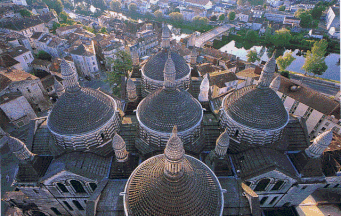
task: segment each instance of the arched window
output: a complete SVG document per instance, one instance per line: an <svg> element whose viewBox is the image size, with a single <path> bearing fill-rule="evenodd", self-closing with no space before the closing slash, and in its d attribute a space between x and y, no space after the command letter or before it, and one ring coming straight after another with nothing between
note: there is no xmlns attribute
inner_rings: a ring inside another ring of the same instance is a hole
<svg viewBox="0 0 341 216"><path fill-rule="evenodd" d="M79 181L75 180L71 180L70 182L77 194L78 193L86 193L86 192L83 186Z"/></svg>
<svg viewBox="0 0 341 216"><path fill-rule="evenodd" d="M80 203L76 200L74 200L72 201L74 205L79 209L77 210L84 210L84 209Z"/></svg>
<svg viewBox="0 0 341 216"><path fill-rule="evenodd" d="M271 191L278 190L283 186L285 182L281 180L279 180L279 182L278 180L272 188Z"/></svg>
<svg viewBox="0 0 341 216"><path fill-rule="evenodd" d="M102 140L106 139L105 138L104 134L102 132L101 135Z"/></svg>
<svg viewBox="0 0 341 216"><path fill-rule="evenodd" d="M265 190L268 185L270 181L270 179L261 179L263 180L259 181L255 189L255 191L265 191Z"/></svg>
<svg viewBox="0 0 341 216"><path fill-rule="evenodd" d="M65 185L61 183L57 183L57 185L60 190L60 191L65 192L69 192Z"/></svg>
<svg viewBox="0 0 341 216"><path fill-rule="evenodd" d="M244 183L248 186L252 185L251 184L251 182L247 181Z"/></svg>
<svg viewBox="0 0 341 216"><path fill-rule="evenodd" d="M92 191L95 191L96 187L97 189L97 184L95 183L89 183L90 188L91 186Z"/></svg>
<svg viewBox="0 0 341 216"><path fill-rule="evenodd" d="M57 215L62 215L58 210L57 208L53 207L51 207L51 210Z"/></svg>

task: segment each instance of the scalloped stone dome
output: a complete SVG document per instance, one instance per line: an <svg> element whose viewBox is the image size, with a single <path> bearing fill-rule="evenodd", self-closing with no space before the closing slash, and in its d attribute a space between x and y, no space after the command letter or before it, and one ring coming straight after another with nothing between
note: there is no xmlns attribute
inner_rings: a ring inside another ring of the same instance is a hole
<svg viewBox="0 0 341 216"><path fill-rule="evenodd" d="M164 174L165 164L166 157L162 154L153 157L145 161L134 170L126 185L124 199L126 212L130 215L152 215L165 216L163 215L192 216L196 215L205 216L216 216L221 214L223 207L223 199L221 187L217 178L211 170L202 162L190 156L186 155L182 164L184 172L180 178L173 181Z"/></svg>
<svg viewBox="0 0 341 216"><path fill-rule="evenodd" d="M281 100L278 96L272 89L268 88L259 88L256 86L249 86L237 90L230 95L225 100L223 107L226 112L232 119L241 124L252 128L261 129L277 129L283 127L287 124L289 116Z"/></svg>
<svg viewBox="0 0 341 216"><path fill-rule="evenodd" d="M179 132L186 130L191 128L201 121L203 114L202 108L201 104L186 91L181 89L171 89L161 88L148 95L143 101L141 101L137 109L137 116L142 124L151 129L157 131L162 132L171 133L175 124Z"/></svg>
<svg viewBox="0 0 341 216"><path fill-rule="evenodd" d="M56 133L63 135L79 134L89 132L93 130L97 129L103 125L112 118L115 114L116 106L116 102L108 96L98 90L87 88L78 88L80 89L74 92L70 92L66 91L60 98L56 103L51 112L48 119L48 126L50 130Z"/></svg>
<svg viewBox="0 0 341 216"><path fill-rule="evenodd" d="M144 69L144 75L151 79L155 80L164 81L164 75L163 71L168 57L168 52L165 50L161 50L149 59L145 65L143 71ZM173 61L175 65L176 72L176 76L175 78L176 80L180 79L184 77L190 73L190 69L185 60L185 59L175 52L171 50L171 56Z"/></svg>

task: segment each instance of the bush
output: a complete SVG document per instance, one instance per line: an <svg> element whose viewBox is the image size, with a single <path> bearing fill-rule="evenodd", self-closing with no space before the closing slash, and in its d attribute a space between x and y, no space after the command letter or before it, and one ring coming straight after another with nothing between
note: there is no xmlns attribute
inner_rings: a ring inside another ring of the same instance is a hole
<svg viewBox="0 0 341 216"><path fill-rule="evenodd" d="M280 74L281 75L284 77L288 78L289 79L290 79L290 75L289 71L284 70L286 71L281 71Z"/></svg>
<svg viewBox="0 0 341 216"><path fill-rule="evenodd" d="M44 60L51 61L52 57L50 54L42 50L38 52L37 57L38 58L42 60Z"/></svg>
<svg viewBox="0 0 341 216"><path fill-rule="evenodd" d="M20 15L24 17L28 17L32 16L32 14L29 10L25 9L23 9L19 11Z"/></svg>

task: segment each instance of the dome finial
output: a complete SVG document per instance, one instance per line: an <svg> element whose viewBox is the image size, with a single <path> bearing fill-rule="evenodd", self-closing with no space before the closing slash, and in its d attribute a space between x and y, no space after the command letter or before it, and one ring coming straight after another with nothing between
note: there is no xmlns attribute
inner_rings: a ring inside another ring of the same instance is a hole
<svg viewBox="0 0 341 216"><path fill-rule="evenodd" d="M329 146L331 142L333 137L333 133L332 129L328 129L330 130L324 132L315 138L313 142L305 151L308 156L312 158L317 158L321 156L325 149Z"/></svg>
<svg viewBox="0 0 341 216"><path fill-rule="evenodd" d="M167 24L163 23L162 32L162 38L161 47L165 49L166 49L170 48L170 44L171 32L168 27Z"/></svg>
<svg viewBox="0 0 341 216"><path fill-rule="evenodd" d="M132 102L134 102L137 98L136 86L133 80L129 77L127 81L127 88L126 86L128 96L128 100Z"/></svg>
<svg viewBox="0 0 341 216"><path fill-rule="evenodd" d="M55 93L57 94L58 98L62 96L61 95L65 93L65 90L63 85L57 80L55 76L54 77L54 85Z"/></svg>
<svg viewBox="0 0 341 216"><path fill-rule="evenodd" d="M229 136L227 130L225 130L218 138L216 142L215 152L218 156L219 157L224 157L226 154L227 150L229 146Z"/></svg>
<svg viewBox="0 0 341 216"><path fill-rule="evenodd" d="M79 89L80 87L78 81L78 76L76 72L77 71L74 71L68 62L64 59L62 59L60 66L63 79L63 84L67 91L74 91Z"/></svg>
<svg viewBox="0 0 341 216"><path fill-rule="evenodd" d="M168 51L168 57L165 64L164 69L164 85L166 88L170 88L175 87L175 82L176 72L175 65L172 59L172 56L170 51Z"/></svg>
<svg viewBox="0 0 341 216"><path fill-rule="evenodd" d="M11 151L20 161L21 162L25 163L33 161L35 154L34 154L26 147L25 143L18 139L9 135L10 134L6 134L5 137L7 137L7 142L9 147Z"/></svg>
<svg viewBox="0 0 341 216"><path fill-rule="evenodd" d="M258 83L258 87L262 88L263 87L269 87L276 69L276 59L275 57L276 51L275 49L272 55L272 56L265 65L263 69Z"/></svg>
<svg viewBox="0 0 341 216"><path fill-rule="evenodd" d="M270 85L270 88L274 90L276 92L278 91L281 83L281 79L280 75L277 75L272 81Z"/></svg>
<svg viewBox="0 0 341 216"><path fill-rule="evenodd" d="M116 133L115 134L112 141L113 148L115 152L116 160L119 162L124 162L128 160L128 156L129 154L126 150L126 144L122 137Z"/></svg>
<svg viewBox="0 0 341 216"><path fill-rule="evenodd" d="M183 170L182 165L185 152L183 145L183 143L177 134L177 128L175 125L173 128L172 134L166 145L166 147L164 151L164 154L166 159L165 164L165 175L172 179L181 177L183 173Z"/></svg>

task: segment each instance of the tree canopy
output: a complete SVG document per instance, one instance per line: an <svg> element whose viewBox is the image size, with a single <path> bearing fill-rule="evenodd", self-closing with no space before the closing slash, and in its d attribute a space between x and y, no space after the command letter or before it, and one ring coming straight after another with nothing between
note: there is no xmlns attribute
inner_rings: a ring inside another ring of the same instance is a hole
<svg viewBox="0 0 341 216"><path fill-rule="evenodd" d="M131 5L130 3L128 8L130 13L135 13L137 10L138 9L136 4L135 3L131 3Z"/></svg>
<svg viewBox="0 0 341 216"><path fill-rule="evenodd" d="M259 36L257 32L253 30L248 30L245 35L245 38L244 39L249 42L256 42L259 38Z"/></svg>
<svg viewBox="0 0 341 216"><path fill-rule="evenodd" d="M64 7L61 1L62 0L42 0L50 9L54 9L56 12L58 14L62 12Z"/></svg>
<svg viewBox="0 0 341 216"><path fill-rule="evenodd" d="M271 37L271 41L274 45L276 47L284 47L289 45L289 42L291 38L291 35L290 30L283 28L279 30L276 30L274 35Z"/></svg>
<svg viewBox="0 0 341 216"><path fill-rule="evenodd" d="M19 11L20 15L24 17L28 17L32 16L32 14L29 10L25 9L23 9Z"/></svg>
<svg viewBox="0 0 341 216"><path fill-rule="evenodd" d="M325 62L325 55L327 51L328 43L326 40L322 40L315 42L310 52L309 50L308 50L305 57L305 62L301 69L305 70L308 73L312 73L315 75L321 75L326 71L328 67Z"/></svg>
<svg viewBox="0 0 341 216"><path fill-rule="evenodd" d="M247 54L247 61L253 63L258 60L260 60L258 56L257 51L252 49L253 50L249 50Z"/></svg>
<svg viewBox="0 0 341 216"><path fill-rule="evenodd" d="M198 26L203 25L205 25L209 22L207 18L205 17L197 16L195 17L194 17L192 21L193 21L193 24Z"/></svg>
<svg viewBox="0 0 341 216"><path fill-rule="evenodd" d="M160 10L156 10L154 13L154 15L156 18L157 19L161 20L163 17L163 15L161 11Z"/></svg>
<svg viewBox="0 0 341 216"><path fill-rule="evenodd" d="M299 18L301 19L300 24L301 27L304 28L308 28L312 27L313 23L313 18L309 11L301 9L300 9L295 12L295 17Z"/></svg>
<svg viewBox="0 0 341 216"><path fill-rule="evenodd" d="M234 20L236 15L234 11L230 11L228 15L229 19L230 20Z"/></svg>
<svg viewBox="0 0 341 216"><path fill-rule="evenodd" d="M44 60L51 61L52 57L50 54L42 50L37 53L37 58L42 59L40 60Z"/></svg>
<svg viewBox="0 0 341 216"><path fill-rule="evenodd" d="M118 1L111 1L110 3L110 7L113 11L117 12L121 11L121 3Z"/></svg>
<svg viewBox="0 0 341 216"><path fill-rule="evenodd" d="M218 19L220 20L218 21L224 21L225 19L225 15L223 14L221 14Z"/></svg>
<svg viewBox="0 0 341 216"><path fill-rule="evenodd" d="M183 16L184 15L178 12L173 12L169 14L170 17L172 21L181 23L182 21L183 23L183 18L184 20Z"/></svg>
<svg viewBox="0 0 341 216"><path fill-rule="evenodd" d="M285 5L281 5L279 8L279 11L285 11L286 8Z"/></svg>
<svg viewBox="0 0 341 216"><path fill-rule="evenodd" d="M287 68L287 67L291 65L291 63L296 59L292 56L292 52L288 52L283 55L285 56L279 56L276 60L277 64L282 72L283 71Z"/></svg>
<svg viewBox="0 0 341 216"><path fill-rule="evenodd" d="M210 20L213 21L217 21L217 19L218 19L216 15L214 15L210 17Z"/></svg>

